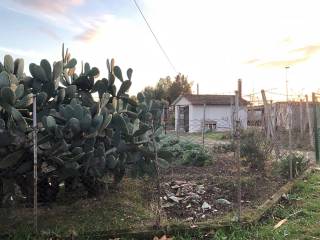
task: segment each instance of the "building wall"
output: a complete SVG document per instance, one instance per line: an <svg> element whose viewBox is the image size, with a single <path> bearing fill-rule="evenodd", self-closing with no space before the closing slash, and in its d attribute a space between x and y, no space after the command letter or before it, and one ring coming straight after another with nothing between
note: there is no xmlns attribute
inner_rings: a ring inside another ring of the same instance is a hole
<svg viewBox="0 0 320 240"><path fill-rule="evenodd" d="M205 118L206 122L209 121L217 121L217 131L228 131L232 129L232 118L233 110L231 106L225 105L208 105L205 109ZM189 108L189 132L198 132L202 131L203 115L203 105L190 105ZM241 107L239 113L240 122L242 127L247 128L247 107Z"/></svg>
<svg viewBox="0 0 320 240"><path fill-rule="evenodd" d="M217 121L217 131L228 131L232 129L232 117L234 110L230 105L207 105L205 112L205 118L206 122L209 121ZM186 98L182 97L179 102L176 103L175 110L175 129L177 132L178 124L178 119L179 121L178 112L179 106L189 106L189 132L202 132L203 116L203 105L190 105L190 102ZM243 128L247 128L247 107L240 107L239 116L241 125ZM180 131L184 131L184 127L180 120Z"/></svg>

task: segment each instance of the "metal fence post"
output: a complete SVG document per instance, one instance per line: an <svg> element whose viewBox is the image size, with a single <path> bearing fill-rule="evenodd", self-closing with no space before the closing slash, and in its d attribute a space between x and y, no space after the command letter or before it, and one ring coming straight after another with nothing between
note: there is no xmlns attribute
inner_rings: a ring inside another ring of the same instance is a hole
<svg viewBox="0 0 320 240"><path fill-rule="evenodd" d="M34 217L34 229L36 233L38 230L38 221L37 216L38 218L37 205L37 190L38 174L37 169L38 165L37 160L37 117L36 100L37 98L35 94L33 96L33 115L32 113L33 119L33 151L34 155L33 168L34 181L33 182L34 194L33 198L34 202L33 201L34 207L33 205L34 211L33 210Z"/></svg>
<svg viewBox="0 0 320 240"><path fill-rule="evenodd" d="M179 136L180 124L180 106L179 105L175 106L177 107L177 112L176 110L177 114L177 124L176 129L177 127L176 131L176 135L179 140Z"/></svg>
<svg viewBox="0 0 320 240"><path fill-rule="evenodd" d="M236 91L235 98L235 141L236 145L235 154L235 158L237 166L238 188L237 198L238 202L238 222L241 223L241 178L241 169L240 150L240 129L239 110L239 95L238 91Z"/></svg>
<svg viewBox="0 0 320 240"><path fill-rule="evenodd" d="M202 144L204 148L205 145L205 125L206 111L206 104L203 104L203 117L202 132Z"/></svg>
<svg viewBox="0 0 320 240"><path fill-rule="evenodd" d="M157 228L159 228L161 223L161 198L160 200L161 194L160 176L160 172L158 160L158 151L156 142L154 134L155 134L154 120L153 122L152 120L152 140L154 149L155 159L156 178L157 198L157 211L156 222L155 224Z"/></svg>

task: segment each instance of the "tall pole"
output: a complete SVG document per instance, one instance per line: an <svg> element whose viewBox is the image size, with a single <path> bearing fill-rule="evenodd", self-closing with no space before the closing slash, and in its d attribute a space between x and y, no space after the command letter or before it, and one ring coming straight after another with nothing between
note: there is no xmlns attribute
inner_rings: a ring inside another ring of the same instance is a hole
<svg viewBox="0 0 320 240"><path fill-rule="evenodd" d="M317 104L316 94L314 93L312 93L313 110L314 120L314 139L315 151L316 159L316 163L319 164L320 158L319 143L318 124Z"/></svg>
<svg viewBox="0 0 320 240"><path fill-rule="evenodd" d="M36 233L38 229L37 208L37 186L38 178L37 165L38 167L37 158L37 122L36 103L36 96L34 93L33 98L33 115L32 113L33 119L33 147L34 159L33 163L34 169L33 167L34 182L33 180L34 186L34 197L33 195L34 205L34 229Z"/></svg>
<svg viewBox="0 0 320 240"><path fill-rule="evenodd" d="M289 138L289 169L290 181L293 177L293 173L292 158L292 135L291 131L292 125L292 110L289 101L288 84L288 69L291 67L287 66L285 67L286 71L286 97L288 106L288 110L289 124L288 123L289 129L288 128Z"/></svg>
<svg viewBox="0 0 320 240"><path fill-rule="evenodd" d="M236 144L235 155L235 159L237 166L237 171L238 191L237 195L238 207L238 222L241 223L241 190L241 168L240 149L240 129L239 110L239 93L237 90L235 93L235 123L236 121L235 128L235 138Z"/></svg>
<svg viewBox="0 0 320 240"><path fill-rule="evenodd" d="M205 125L206 111L206 104L203 104L203 118L202 133L202 142L204 148L205 140Z"/></svg>
<svg viewBox="0 0 320 240"><path fill-rule="evenodd" d="M285 68L285 73L286 87L286 96L287 104L289 100L288 87L288 69L291 67L287 66Z"/></svg>
<svg viewBox="0 0 320 240"><path fill-rule="evenodd" d="M176 135L179 140L179 135L180 121L180 105L176 105L177 111L177 126L175 127L177 127L176 131Z"/></svg>

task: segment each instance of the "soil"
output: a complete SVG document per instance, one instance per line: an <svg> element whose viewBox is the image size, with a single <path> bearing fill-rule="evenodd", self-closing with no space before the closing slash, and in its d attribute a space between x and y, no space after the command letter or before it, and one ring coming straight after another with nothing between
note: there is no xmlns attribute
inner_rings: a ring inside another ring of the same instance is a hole
<svg viewBox="0 0 320 240"><path fill-rule="evenodd" d="M237 197L238 181L236 169L236 164L232 153L220 154L216 155L213 164L205 167L181 166L174 167L161 173L161 198L164 213L169 221L174 219L188 221L197 221L224 215L237 209ZM255 208L263 202L269 197L281 186L285 183L285 180L271 175L267 176L259 172L255 172L246 167L241 168L242 208Z"/></svg>

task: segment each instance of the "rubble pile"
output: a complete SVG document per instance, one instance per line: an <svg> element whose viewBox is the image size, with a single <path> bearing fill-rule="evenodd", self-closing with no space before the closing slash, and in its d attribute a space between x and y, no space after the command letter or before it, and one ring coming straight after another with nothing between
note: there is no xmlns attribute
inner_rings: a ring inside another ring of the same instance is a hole
<svg viewBox="0 0 320 240"><path fill-rule="evenodd" d="M208 192L204 184L199 184L195 182L191 181L177 181L167 182L163 184L162 189L164 189L163 194L161 197L162 207L166 212L169 218L176 216L180 218L185 218L186 221L192 221L200 219L204 219L210 216L219 214L220 209L232 209L232 203L224 198L215 198L221 194L221 189L214 187Z"/></svg>

